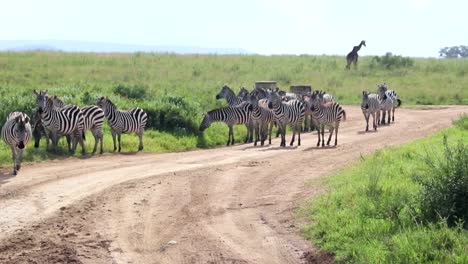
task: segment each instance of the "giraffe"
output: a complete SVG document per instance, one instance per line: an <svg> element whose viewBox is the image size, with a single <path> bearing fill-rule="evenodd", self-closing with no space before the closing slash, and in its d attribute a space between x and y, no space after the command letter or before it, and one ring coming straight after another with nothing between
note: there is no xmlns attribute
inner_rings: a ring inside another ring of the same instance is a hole
<svg viewBox="0 0 468 264"><path fill-rule="evenodd" d="M357 65L358 57L358 51L361 49L362 45L366 46L365 42L363 39L360 44L358 46L354 46L352 51L349 54L348 52L347 58L346 56L347 62L346 69L350 69L350 65L353 63L356 69Z"/></svg>

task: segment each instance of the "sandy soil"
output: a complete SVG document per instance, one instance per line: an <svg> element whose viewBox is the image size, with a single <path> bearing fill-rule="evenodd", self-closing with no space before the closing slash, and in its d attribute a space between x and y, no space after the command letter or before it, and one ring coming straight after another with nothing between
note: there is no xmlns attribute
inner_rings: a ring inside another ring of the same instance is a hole
<svg viewBox="0 0 468 264"><path fill-rule="evenodd" d="M0 263L296 263L333 262L333 257L320 252L300 235L301 220L296 209L308 199L324 191L316 179L329 175L360 157L389 146L397 145L427 136L440 129L450 126L453 119L463 112L468 113L468 106L450 106L423 110L397 109L395 124L379 128L377 132L364 132L364 119L358 107L346 107L348 120L341 125L337 148L316 148L317 132L302 134L302 146L281 148L277 138L270 147L254 147L250 144L206 150L164 154L108 154L82 159L71 158L25 165L17 177L11 177L6 169L0 171Z"/></svg>

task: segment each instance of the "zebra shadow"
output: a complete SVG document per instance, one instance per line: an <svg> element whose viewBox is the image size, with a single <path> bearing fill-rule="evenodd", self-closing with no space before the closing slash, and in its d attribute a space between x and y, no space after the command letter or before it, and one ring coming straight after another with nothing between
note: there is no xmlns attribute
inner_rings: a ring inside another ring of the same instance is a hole
<svg viewBox="0 0 468 264"><path fill-rule="evenodd" d="M256 146L254 146L253 144L249 146L245 146L247 147L240 149L244 151L246 150L253 149L260 149L258 150L267 148L271 145L266 145L262 146L259 144ZM249 144L251 143L246 143Z"/></svg>
<svg viewBox="0 0 468 264"><path fill-rule="evenodd" d="M359 131L356 133L360 135L365 134L372 133L376 133L379 131L377 130L370 130L368 131Z"/></svg>
<svg viewBox="0 0 468 264"><path fill-rule="evenodd" d="M128 156L135 155L141 152L137 151L130 151L128 152L111 152L111 154L114 154Z"/></svg>
<svg viewBox="0 0 468 264"><path fill-rule="evenodd" d="M332 145L328 146L324 146L326 147L318 146L310 147L303 150L304 151L319 150L327 150L336 149L339 147L337 146Z"/></svg>
<svg viewBox="0 0 468 264"><path fill-rule="evenodd" d="M284 147L278 146L274 147L270 147L262 149L259 149L259 151L269 151L286 150L294 150L298 148L297 144L296 146L288 146Z"/></svg>
<svg viewBox="0 0 468 264"><path fill-rule="evenodd" d="M9 179L16 177L17 176L12 175L11 171L0 171L0 186L4 184L9 182Z"/></svg>

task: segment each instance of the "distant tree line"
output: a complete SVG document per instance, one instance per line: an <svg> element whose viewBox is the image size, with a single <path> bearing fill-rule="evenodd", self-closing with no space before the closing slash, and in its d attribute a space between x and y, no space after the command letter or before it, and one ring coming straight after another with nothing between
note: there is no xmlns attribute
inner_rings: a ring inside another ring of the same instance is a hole
<svg viewBox="0 0 468 264"><path fill-rule="evenodd" d="M450 58L468 58L468 46L460 45L461 46L445 47L441 49L440 49L439 53L441 57Z"/></svg>

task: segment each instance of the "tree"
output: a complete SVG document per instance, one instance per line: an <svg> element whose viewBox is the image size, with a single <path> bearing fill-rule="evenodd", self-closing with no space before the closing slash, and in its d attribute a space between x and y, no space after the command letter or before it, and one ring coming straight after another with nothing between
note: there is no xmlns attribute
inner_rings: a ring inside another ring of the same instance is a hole
<svg viewBox="0 0 468 264"><path fill-rule="evenodd" d="M468 46L461 45L459 46L445 47L441 49L440 49L439 53L441 57L450 58L460 58L458 57L464 58L468 58Z"/></svg>

